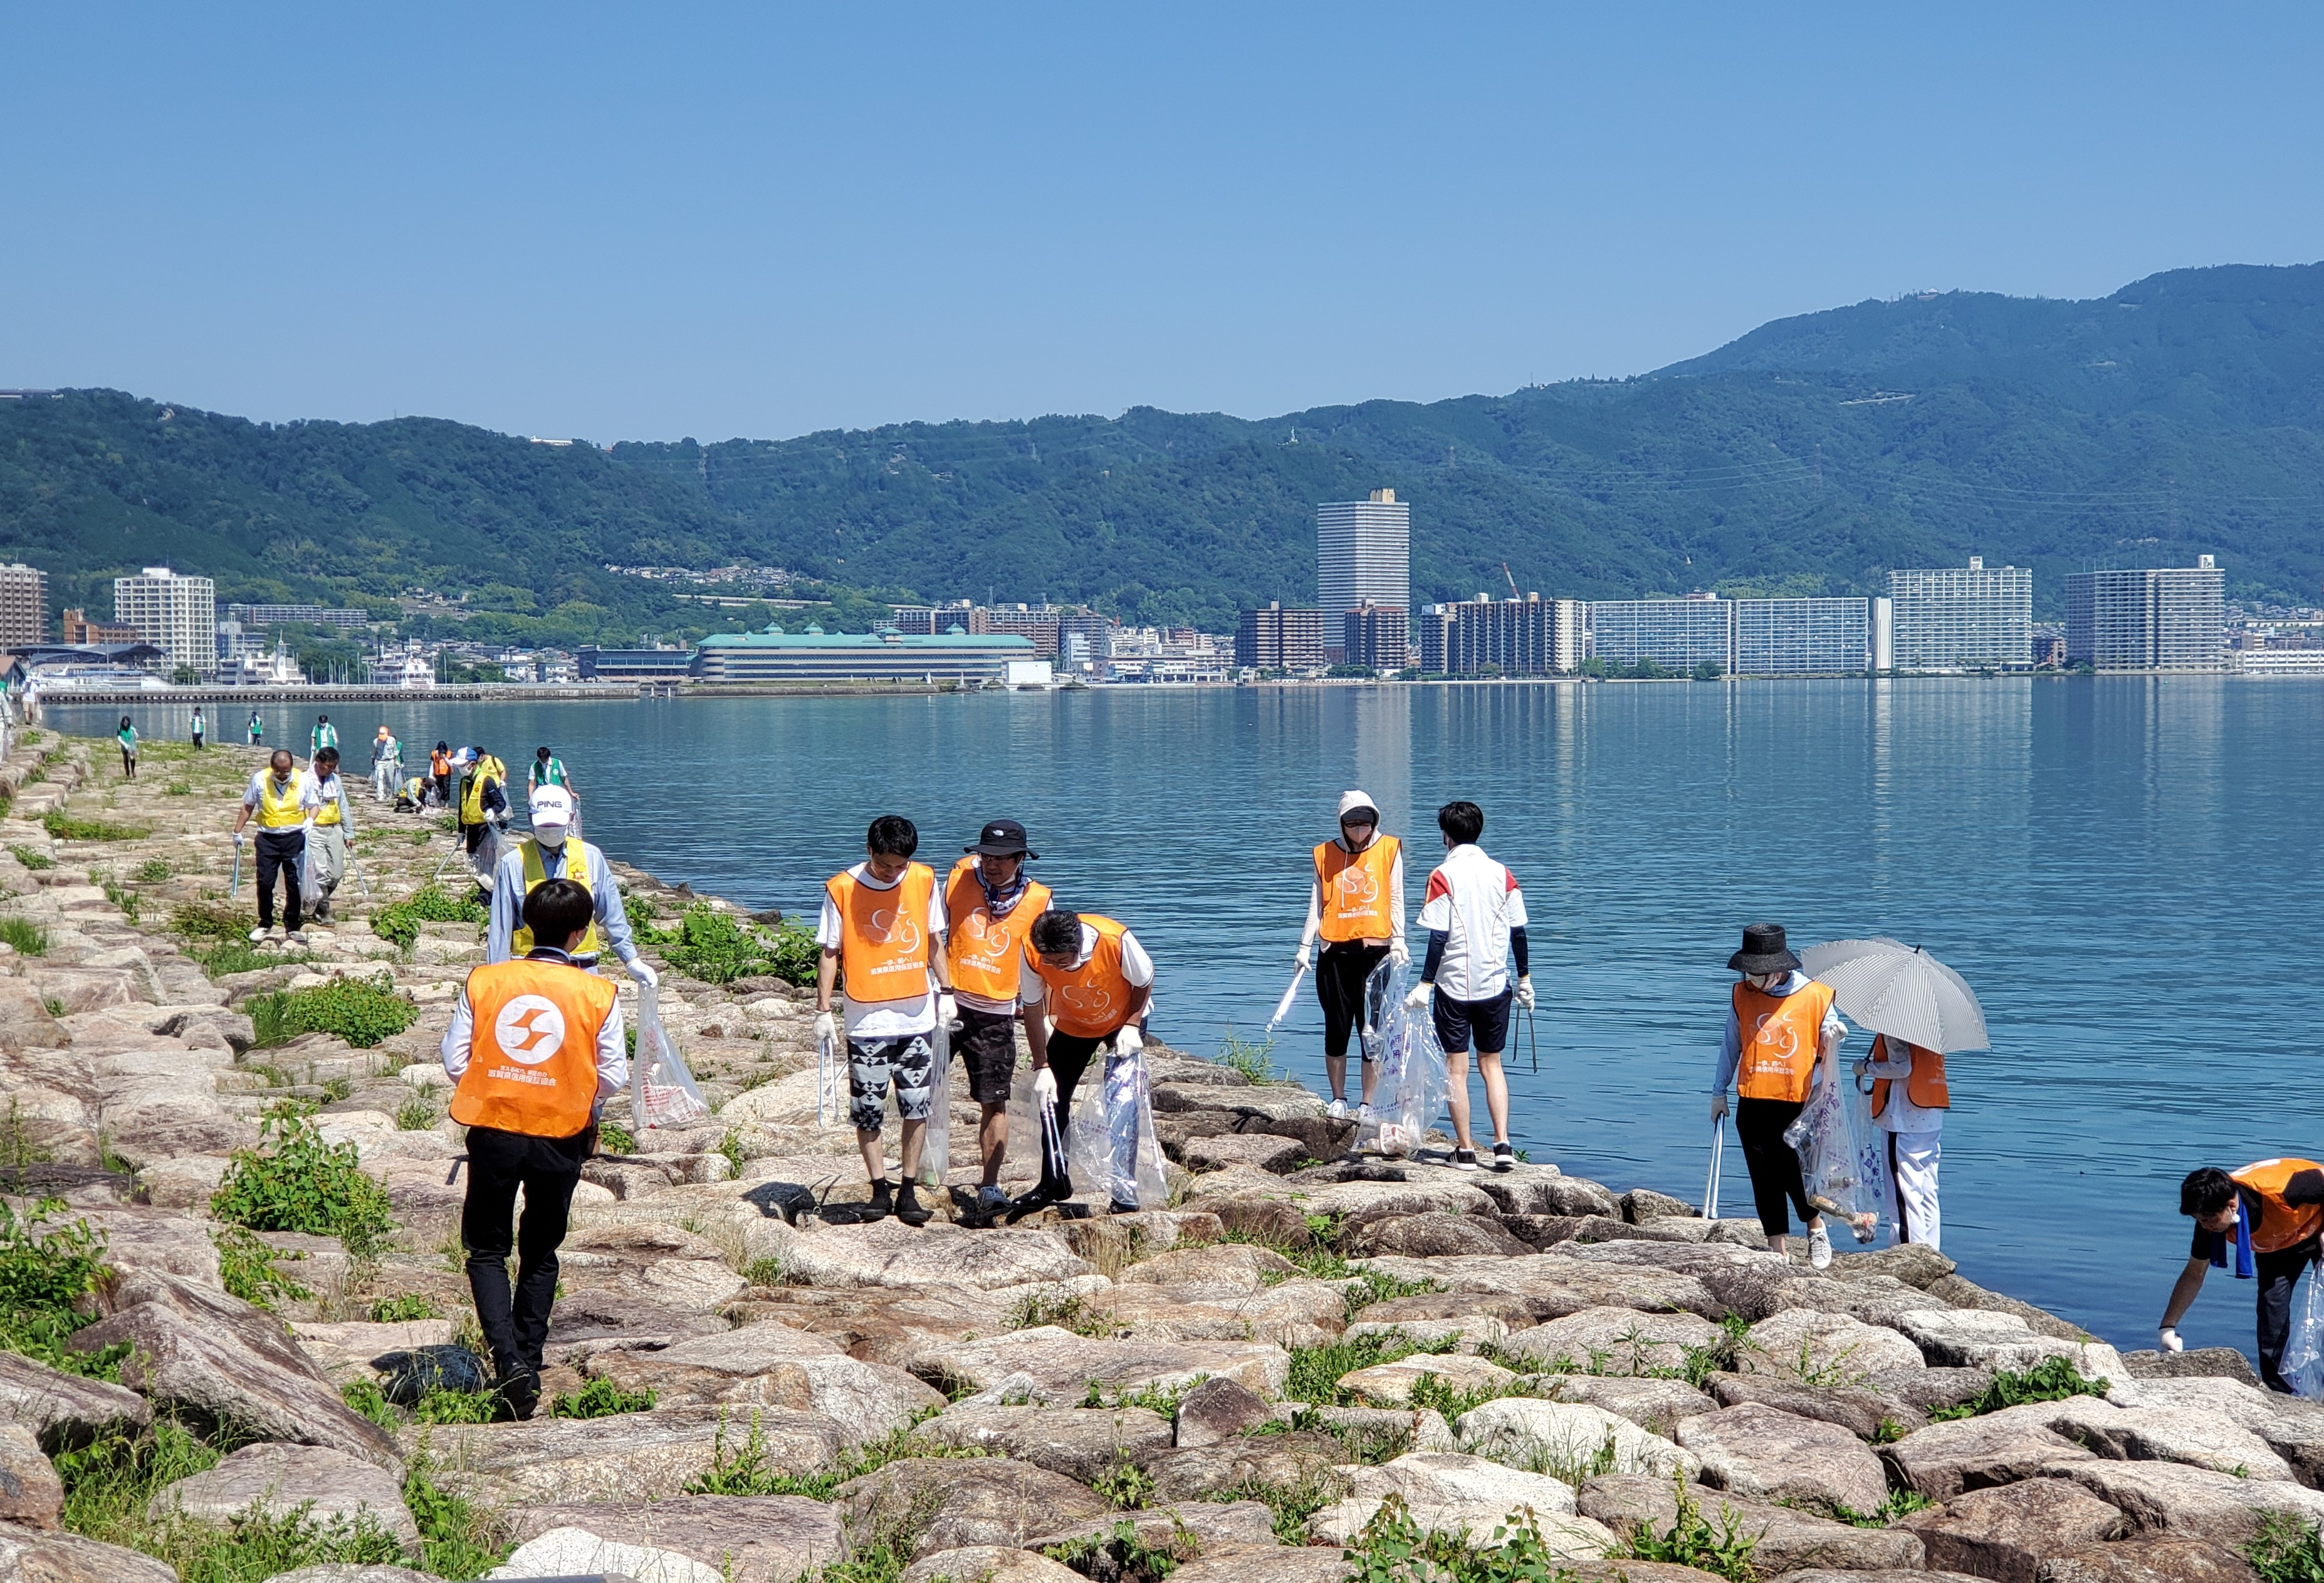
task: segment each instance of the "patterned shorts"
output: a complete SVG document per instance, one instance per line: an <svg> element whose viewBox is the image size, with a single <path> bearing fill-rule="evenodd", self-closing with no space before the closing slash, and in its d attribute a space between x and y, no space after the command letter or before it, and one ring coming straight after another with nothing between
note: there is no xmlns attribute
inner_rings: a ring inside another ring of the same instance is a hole
<svg viewBox="0 0 2324 1583"><path fill-rule="evenodd" d="M851 1124L860 1132L878 1132L882 1128L892 1072L899 1114L904 1120L927 1120L932 1110L933 1052L929 1035L918 1035L900 1038L868 1041L848 1040Z"/></svg>

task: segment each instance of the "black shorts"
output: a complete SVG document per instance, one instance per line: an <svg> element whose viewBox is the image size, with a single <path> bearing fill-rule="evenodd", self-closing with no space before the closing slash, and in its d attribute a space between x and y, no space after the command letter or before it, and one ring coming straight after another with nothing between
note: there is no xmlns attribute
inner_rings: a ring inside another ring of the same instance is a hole
<svg viewBox="0 0 2324 1583"><path fill-rule="evenodd" d="M1514 992L1513 987L1507 987L1496 997L1482 1000L1464 1001L1447 997L1440 988L1432 999L1434 1024L1440 1044L1448 1054L1467 1053L1473 1035L1478 1051L1498 1054L1505 1049Z"/></svg>
<svg viewBox="0 0 2324 1583"><path fill-rule="evenodd" d="M1017 1062L1016 1017L1010 1014L994 1014L963 1006L957 1008L962 1027L952 1035L951 1045L967 1072L972 1098L981 1104L999 1104L1007 1102Z"/></svg>

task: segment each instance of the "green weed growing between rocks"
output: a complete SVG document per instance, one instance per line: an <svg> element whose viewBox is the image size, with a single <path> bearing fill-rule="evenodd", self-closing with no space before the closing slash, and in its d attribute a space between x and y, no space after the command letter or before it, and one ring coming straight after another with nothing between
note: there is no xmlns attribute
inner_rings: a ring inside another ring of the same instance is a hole
<svg viewBox="0 0 2324 1583"><path fill-rule="evenodd" d="M2026 1371L1997 1370L1991 1385L1978 1397L1956 1406L1933 1410L1928 1415L1932 1422L1969 1418L2022 1404L2062 1400L2077 1395L2104 1396L2110 1385L2108 1379L2085 1377L2065 1357L2051 1357Z"/></svg>
<svg viewBox="0 0 2324 1583"><path fill-rule="evenodd" d="M715 1434L712 1466L685 1486L685 1494L735 1496L792 1495L829 1504L840 1485L872 1472L892 1461L911 1458L978 1458L986 1454L979 1448L955 1446L914 1435L918 1425L940 1410L932 1409L916 1418L913 1424L894 1431L882 1438L844 1451L833 1468L818 1472L790 1474L776 1468L768 1460L760 1415L753 1412L747 1434L738 1446L730 1438L730 1426L724 1415Z"/></svg>
<svg viewBox="0 0 2324 1583"><path fill-rule="evenodd" d="M68 1350L69 1337L96 1320L91 1300L105 1275L106 1237L81 1219L59 1225L66 1205L54 1198L42 1200L19 1214L0 1199L0 1345L67 1373L118 1380L119 1366L130 1350L126 1343L89 1354Z"/></svg>
<svg viewBox="0 0 2324 1583"><path fill-rule="evenodd" d="M469 896L455 896L431 882L403 900L375 910L371 920L374 934L394 944L408 953L418 938L420 925L427 922L485 924L489 916L484 907Z"/></svg>
<svg viewBox="0 0 2324 1583"><path fill-rule="evenodd" d="M49 938L45 929L27 919L13 916L0 917L0 939L20 954L36 957L45 955L49 945Z"/></svg>
<svg viewBox="0 0 2324 1583"><path fill-rule="evenodd" d="M1418 1354L1441 1355L1453 1350L1458 1338L1448 1337L1436 1341L1418 1342L1398 1332L1343 1338L1323 1345L1291 1348L1289 1376L1284 1394L1285 1399L1322 1406L1352 1405L1356 1396L1338 1383L1349 1372L1397 1360Z"/></svg>
<svg viewBox="0 0 2324 1583"><path fill-rule="evenodd" d="M1422 1530L1401 1497L1392 1494L1347 1548L1348 1583L1574 1583L1576 1574L1555 1561L1529 1509L1516 1512L1484 1542L1472 1541L1468 1534Z"/></svg>
<svg viewBox="0 0 2324 1583"><path fill-rule="evenodd" d="M1689 1566L1736 1583L1756 1583L1759 1576L1752 1559L1759 1535L1743 1531L1738 1515L1722 1503L1717 1527L1705 1518L1683 1474L1673 1478L1678 1505L1671 1528L1658 1532L1645 1524L1633 1526L1618 1551L1623 1558Z"/></svg>
<svg viewBox="0 0 2324 1583"><path fill-rule="evenodd" d="M263 1310L272 1311L276 1301L300 1302L311 1299L315 1293L274 1266L278 1259L300 1260L304 1254L284 1254L244 1227L221 1223L212 1228L211 1238L219 1257L222 1284L230 1294Z"/></svg>
<svg viewBox="0 0 2324 1583"><path fill-rule="evenodd" d="M2324 1532L2292 1512L2273 1512L2263 1514L2254 1536L2240 1551L2264 1583L2324 1583Z"/></svg>
<svg viewBox="0 0 2324 1583"><path fill-rule="evenodd" d="M26 846L13 844L6 848L21 865L30 870L39 871L55 869L57 865L51 856Z"/></svg>
<svg viewBox="0 0 2324 1583"><path fill-rule="evenodd" d="M650 904L639 897L625 898L625 908L639 942L657 946L669 964L701 981L723 985L744 977L772 976L796 986L814 983L819 953L811 930L788 918L770 930L701 902L687 907L673 927L659 927Z"/></svg>
<svg viewBox="0 0 2324 1583"><path fill-rule="evenodd" d="M419 1017L414 1002L394 992L390 977L383 972L374 979L340 978L330 984L258 997L248 1002L256 1047L276 1046L311 1031L337 1035L354 1048L370 1048L403 1031Z"/></svg>
<svg viewBox="0 0 2324 1583"><path fill-rule="evenodd" d="M360 1169L353 1144L327 1145L309 1118L275 1113L263 1118L257 1148L235 1150L227 1171L209 1204L215 1219L258 1231L282 1231L337 1237L354 1257L375 1256L393 1224L385 1192Z"/></svg>
<svg viewBox="0 0 2324 1583"><path fill-rule="evenodd" d="M589 1419L650 1411L655 1404L657 1393L650 1388L637 1392L624 1390L607 1378L592 1378L580 1392L558 1394L549 1404L549 1415L554 1418Z"/></svg>
<svg viewBox="0 0 2324 1583"><path fill-rule="evenodd" d="M1111 1583L1159 1583L1183 1563L1199 1557L1203 1550L1199 1536L1175 1518L1172 1537L1161 1546L1149 1546L1141 1539L1135 1523L1127 1519L1117 1522L1108 1533L1086 1535L1043 1549L1039 1553L1085 1577L1104 1578Z"/></svg>
<svg viewBox="0 0 2324 1583"><path fill-rule="evenodd" d="M152 827L113 824L106 821L69 815L60 809L52 809L42 816L42 825L52 838L62 841L114 842L142 840L152 834Z"/></svg>

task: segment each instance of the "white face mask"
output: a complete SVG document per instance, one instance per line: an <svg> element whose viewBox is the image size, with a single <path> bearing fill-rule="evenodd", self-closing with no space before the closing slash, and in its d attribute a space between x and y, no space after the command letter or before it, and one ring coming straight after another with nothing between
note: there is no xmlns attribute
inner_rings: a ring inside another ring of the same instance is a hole
<svg viewBox="0 0 2324 1583"><path fill-rule="evenodd" d="M536 841L544 847L559 848L564 844L567 835L567 827L560 825L536 825L533 832Z"/></svg>

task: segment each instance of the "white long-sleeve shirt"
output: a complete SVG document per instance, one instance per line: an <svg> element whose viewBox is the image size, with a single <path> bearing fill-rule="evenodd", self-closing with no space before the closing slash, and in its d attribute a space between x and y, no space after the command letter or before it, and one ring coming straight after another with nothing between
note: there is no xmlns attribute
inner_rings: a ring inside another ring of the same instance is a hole
<svg viewBox="0 0 2324 1583"><path fill-rule="evenodd" d="M1885 1109L1872 1119L1883 1130L1903 1134L1940 1134L1946 1111L1916 1105L1910 1097L1907 1081L1913 1068L1911 1047L1902 1041L1883 1039L1883 1048L1893 1053L1886 1058L1868 1058L1864 1075L1873 1078L1891 1080Z"/></svg>
<svg viewBox="0 0 2324 1583"><path fill-rule="evenodd" d="M1399 842L1393 860L1389 888L1393 900L1394 940L1403 942L1406 936L1405 900L1406 886L1403 843ZM1301 938L1302 948L1312 947L1319 936L1323 902L1321 879L1311 873L1308 905ZM1375 843L1382 838L1375 834Z"/></svg>
<svg viewBox="0 0 2324 1583"><path fill-rule="evenodd" d="M624 1021L618 998L598 1032L595 1065L598 1081L593 1110L628 1085L629 1074ZM438 1047L442 1066L456 1086L471 1063L474 1019L464 982L457 995L452 1020ZM535 951L530 959L570 964L570 959L561 952L545 948Z"/></svg>

